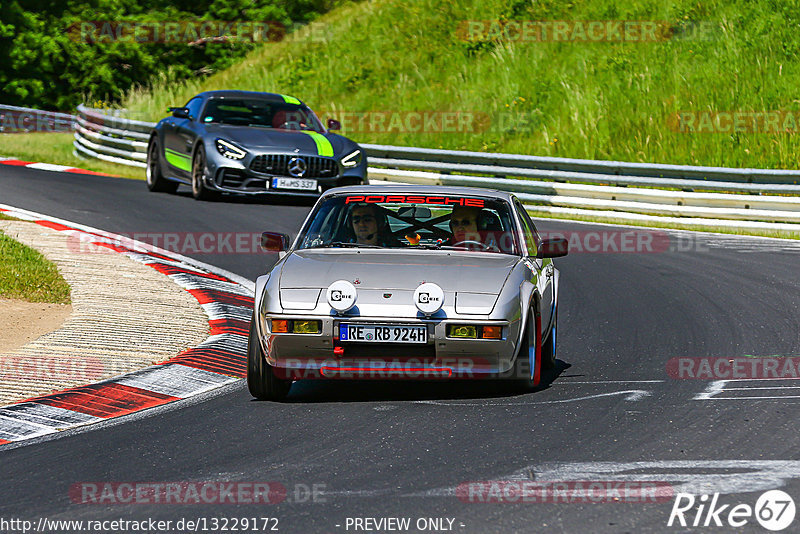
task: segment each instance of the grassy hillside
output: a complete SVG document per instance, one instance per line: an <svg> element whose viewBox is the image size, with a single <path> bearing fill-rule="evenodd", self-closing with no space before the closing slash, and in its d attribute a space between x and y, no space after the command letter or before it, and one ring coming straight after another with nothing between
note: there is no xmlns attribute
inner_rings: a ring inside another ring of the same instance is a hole
<svg viewBox="0 0 800 534"><path fill-rule="evenodd" d="M234 66L208 78L177 83L167 75L152 91L133 91L124 104L138 115L154 120L164 116L165 106L181 104L201 90L227 88L272 91L298 96L323 115L346 118L344 134L364 142L633 161L749 167L797 168L799 118L800 36L794 29L800 22L800 9L775 1L762 2L699 0L573 0L502 1L498 0L375 0L347 5L331 11L294 39L265 45ZM588 41L577 36L541 42L504 39L495 31L465 33L467 21L653 21L659 28L658 39L624 42ZM477 131L460 132L432 125L428 132L376 131L357 126L352 117L406 111L459 112L477 119ZM676 131L675 113L687 111L696 114L729 112L781 112L779 128L766 132L739 131L691 133Z"/></svg>

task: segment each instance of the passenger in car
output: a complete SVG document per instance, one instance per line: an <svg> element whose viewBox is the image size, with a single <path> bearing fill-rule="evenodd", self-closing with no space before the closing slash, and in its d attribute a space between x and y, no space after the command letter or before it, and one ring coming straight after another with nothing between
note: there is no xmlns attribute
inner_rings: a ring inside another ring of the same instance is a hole
<svg viewBox="0 0 800 534"><path fill-rule="evenodd" d="M504 230L498 216L490 210L473 207L455 206L452 211L449 225L453 235L443 243L447 245L458 245L462 243L468 248L480 246L475 250L510 253L515 253L514 238L512 233Z"/></svg>
<svg viewBox="0 0 800 534"><path fill-rule="evenodd" d="M453 235L449 241L450 245L465 241L475 241L481 239L478 230L478 219L482 209L475 207L466 207L457 205L452 209L449 225Z"/></svg>

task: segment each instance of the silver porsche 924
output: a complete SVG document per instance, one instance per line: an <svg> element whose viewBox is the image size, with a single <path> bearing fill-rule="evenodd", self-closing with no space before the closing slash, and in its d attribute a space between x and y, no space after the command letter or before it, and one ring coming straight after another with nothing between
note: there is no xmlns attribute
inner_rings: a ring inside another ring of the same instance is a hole
<svg viewBox="0 0 800 534"><path fill-rule="evenodd" d="M322 195L308 216L292 246L287 235L269 232L262 234L262 248L282 254L270 272L257 279L254 316L251 324L248 352L248 387L255 398L279 400L287 395L293 380L312 378L337 379L404 379L508 378L529 389L538 385L544 372L555 365L559 274L551 258L567 255L566 239L542 239L520 201L510 193L472 188L406 185L371 186L336 187Z"/></svg>

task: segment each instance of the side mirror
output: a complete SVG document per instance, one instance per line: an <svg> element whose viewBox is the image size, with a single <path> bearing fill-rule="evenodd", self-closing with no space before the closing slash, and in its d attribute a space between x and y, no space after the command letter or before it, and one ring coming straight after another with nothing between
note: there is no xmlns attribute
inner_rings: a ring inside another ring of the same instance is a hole
<svg viewBox="0 0 800 534"><path fill-rule="evenodd" d="M550 258L566 256L568 253L568 243L567 239L558 237L560 238L553 238L543 239L540 244L536 256L538 258Z"/></svg>
<svg viewBox="0 0 800 534"><path fill-rule="evenodd" d="M172 112L172 116L176 118L189 119L190 117L188 108L182 107L171 107L168 109Z"/></svg>
<svg viewBox="0 0 800 534"><path fill-rule="evenodd" d="M328 119L327 124L327 128L330 130L341 130L341 123L338 121L334 119Z"/></svg>
<svg viewBox="0 0 800 534"><path fill-rule="evenodd" d="M261 238L261 249L267 252L282 252L288 250L290 245L289 236L283 233L271 232L263 232Z"/></svg>

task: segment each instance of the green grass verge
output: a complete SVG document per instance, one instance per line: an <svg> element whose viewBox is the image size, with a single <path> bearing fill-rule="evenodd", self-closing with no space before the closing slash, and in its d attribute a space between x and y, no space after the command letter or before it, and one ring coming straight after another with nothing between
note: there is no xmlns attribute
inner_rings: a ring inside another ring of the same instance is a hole
<svg viewBox="0 0 800 534"><path fill-rule="evenodd" d="M129 178L144 180L145 175L144 169L134 168L94 159L84 159L73 154L73 133L16 133L14 134L0 134L0 156L17 158L24 161L41 162L63 165Z"/></svg>
<svg viewBox="0 0 800 534"><path fill-rule="evenodd" d="M59 273L55 265L37 251L14 240L0 232L0 282L0 297L20 299L32 302L70 303L70 287Z"/></svg>
<svg viewBox="0 0 800 534"><path fill-rule="evenodd" d="M489 127L475 131L366 131L345 120L343 133L360 142L625 161L760 168L796 168L800 145L800 104L796 90L800 76L800 10L768 2L701 0L606 0L563 2L556 0L453 0L375 0L342 6L325 15L307 29L309 38L298 37L264 45L230 68L205 79L177 80L167 74L151 89L134 89L123 104L137 119L157 120L165 116L167 105L181 105L200 90L239 89L280 92L297 96L326 116L348 119L348 113L422 111L460 111L490 118ZM468 21L656 21L675 33L661 40L622 42L573 40L525 42L504 39L488 30L471 40L463 30ZM758 132L684 133L675 130L674 118L681 112L785 112L797 125L786 131Z"/></svg>

